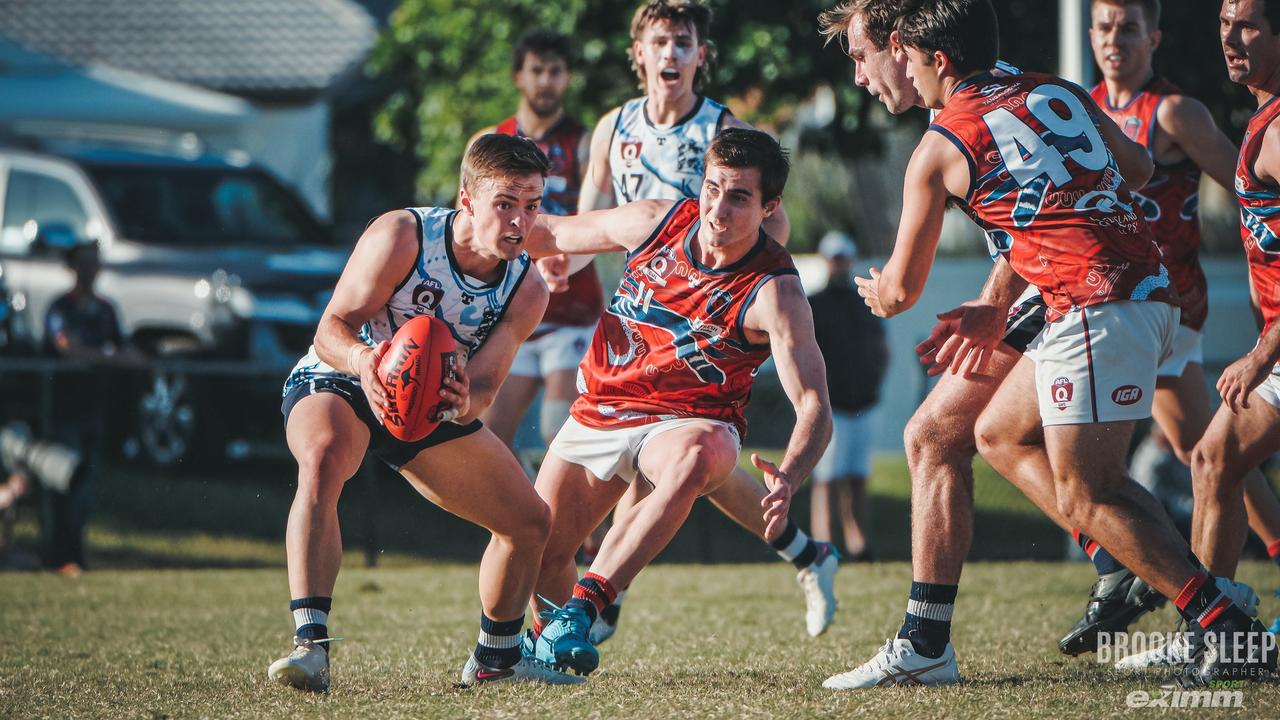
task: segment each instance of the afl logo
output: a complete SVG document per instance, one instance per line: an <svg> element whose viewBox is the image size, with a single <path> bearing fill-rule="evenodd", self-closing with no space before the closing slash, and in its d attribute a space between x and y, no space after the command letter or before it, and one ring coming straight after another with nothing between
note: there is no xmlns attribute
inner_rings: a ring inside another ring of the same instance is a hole
<svg viewBox="0 0 1280 720"><path fill-rule="evenodd" d="M1125 385L1114 390L1111 397L1113 402L1118 405L1126 406L1135 404L1142 398L1143 394L1141 388L1133 385Z"/></svg>
<svg viewBox="0 0 1280 720"><path fill-rule="evenodd" d="M418 284L412 292L412 301L415 306L426 311L434 311L443 298L443 286L439 281L428 277Z"/></svg>
<svg viewBox="0 0 1280 720"><path fill-rule="evenodd" d="M631 165L640 158L642 147L642 141L623 141L621 144L621 156L627 165Z"/></svg>
<svg viewBox="0 0 1280 720"><path fill-rule="evenodd" d="M1056 405L1059 410L1065 410L1072 400L1074 387L1073 382L1068 379L1060 376L1053 381L1050 391L1052 402Z"/></svg>

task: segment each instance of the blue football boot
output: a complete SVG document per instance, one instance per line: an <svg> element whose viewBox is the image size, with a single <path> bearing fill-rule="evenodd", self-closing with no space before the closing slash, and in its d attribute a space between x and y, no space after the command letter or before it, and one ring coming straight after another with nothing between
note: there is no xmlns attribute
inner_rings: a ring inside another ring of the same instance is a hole
<svg viewBox="0 0 1280 720"><path fill-rule="evenodd" d="M540 612L540 617L548 622L534 644L534 656L538 661L571 669L581 675L588 675L599 666L599 654L588 638L591 622L584 609L576 607L559 607L544 600L552 609Z"/></svg>

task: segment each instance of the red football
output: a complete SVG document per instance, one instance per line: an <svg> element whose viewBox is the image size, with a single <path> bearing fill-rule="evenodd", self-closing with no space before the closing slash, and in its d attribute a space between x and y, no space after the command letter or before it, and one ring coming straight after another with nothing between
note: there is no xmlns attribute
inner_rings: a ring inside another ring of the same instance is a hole
<svg viewBox="0 0 1280 720"><path fill-rule="evenodd" d="M457 346L450 330L445 322L433 316L418 316L408 321L397 331L381 361L378 372L387 390L386 411L383 424L393 437L408 442L415 442L427 436L438 426L441 413L447 405L438 395L445 378L454 376Z"/></svg>

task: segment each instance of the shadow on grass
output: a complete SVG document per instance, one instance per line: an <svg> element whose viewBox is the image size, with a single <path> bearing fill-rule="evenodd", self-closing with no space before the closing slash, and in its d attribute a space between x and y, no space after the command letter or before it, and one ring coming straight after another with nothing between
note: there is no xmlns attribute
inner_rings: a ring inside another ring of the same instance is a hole
<svg viewBox="0 0 1280 720"><path fill-rule="evenodd" d="M284 529L295 486L294 467L285 463L258 463L205 472L186 470L180 473L129 466L106 467L99 480L93 527L114 540L108 545L92 548L94 563L101 567L265 567L282 565ZM349 564L362 552L374 559L385 553L461 562L479 561L489 534L429 503L385 467L372 465L347 484L339 510ZM1061 559L1063 545L1060 532L1047 520L990 494L984 502L981 478L971 559ZM772 549L730 521L705 499L693 507L689 520L657 560L661 562L697 563L777 561ZM891 460L877 466L887 480L872 484L870 533L876 558L884 560L910 559L910 507L902 463ZM809 492L807 486L794 497L792 516L801 527L808 529Z"/></svg>

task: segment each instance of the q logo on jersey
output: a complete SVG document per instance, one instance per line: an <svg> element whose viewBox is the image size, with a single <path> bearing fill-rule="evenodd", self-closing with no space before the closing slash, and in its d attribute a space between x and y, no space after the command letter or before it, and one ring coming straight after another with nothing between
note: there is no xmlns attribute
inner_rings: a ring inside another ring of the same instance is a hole
<svg viewBox="0 0 1280 720"><path fill-rule="evenodd" d="M1054 380L1051 386L1050 391L1052 401L1060 411L1065 410L1072 400L1074 387L1073 382L1064 377L1059 377Z"/></svg>
<svg viewBox="0 0 1280 720"><path fill-rule="evenodd" d="M443 287L441 283L433 278L427 277L414 288L412 295L412 303L425 312L431 312L435 310L443 298Z"/></svg>
<svg viewBox="0 0 1280 720"><path fill-rule="evenodd" d="M620 146L621 157L628 166L631 165L640 158L642 147L642 141L623 141Z"/></svg>

